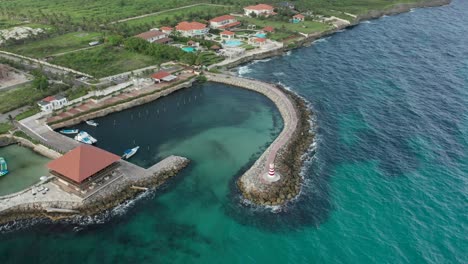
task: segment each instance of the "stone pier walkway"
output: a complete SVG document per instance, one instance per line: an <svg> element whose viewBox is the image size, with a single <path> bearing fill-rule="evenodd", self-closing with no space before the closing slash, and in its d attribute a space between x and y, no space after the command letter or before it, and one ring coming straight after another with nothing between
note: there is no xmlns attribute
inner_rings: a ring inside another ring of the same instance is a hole
<svg viewBox="0 0 468 264"><path fill-rule="evenodd" d="M211 81L228 84L255 91L264 95L274 102L279 110L284 122L284 128L278 137L268 148L257 161L244 175L241 179L247 187L249 186L253 187L258 186L259 183L262 183L262 178L261 176L268 172L269 164L274 163L279 150L286 146L295 131L297 127L298 121L296 110L293 104L286 94L282 92L279 88L272 84L250 79L234 76L222 74L217 74L207 73L207 77Z"/></svg>

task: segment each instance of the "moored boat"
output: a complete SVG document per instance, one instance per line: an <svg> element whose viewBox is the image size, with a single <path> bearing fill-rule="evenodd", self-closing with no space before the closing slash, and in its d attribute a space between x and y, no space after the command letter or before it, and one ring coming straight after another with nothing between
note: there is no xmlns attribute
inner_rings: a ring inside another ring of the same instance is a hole
<svg viewBox="0 0 468 264"><path fill-rule="evenodd" d="M91 126L97 127L98 126L98 122L97 124L94 120L90 120L86 121L86 125L87 124Z"/></svg>
<svg viewBox="0 0 468 264"><path fill-rule="evenodd" d="M131 158L132 156L136 154L139 148L139 146L136 147L131 149L126 150L123 155L122 158L127 159Z"/></svg>
<svg viewBox="0 0 468 264"><path fill-rule="evenodd" d="M2 157L0 157L0 176L4 176L9 173L7 164L4 158Z"/></svg>
<svg viewBox="0 0 468 264"><path fill-rule="evenodd" d="M66 134L76 134L80 131L77 129L64 129L59 131L61 132L59 133Z"/></svg>
<svg viewBox="0 0 468 264"><path fill-rule="evenodd" d="M81 131L73 138L76 140L83 143L91 145L97 142L97 140L86 132L85 131Z"/></svg>

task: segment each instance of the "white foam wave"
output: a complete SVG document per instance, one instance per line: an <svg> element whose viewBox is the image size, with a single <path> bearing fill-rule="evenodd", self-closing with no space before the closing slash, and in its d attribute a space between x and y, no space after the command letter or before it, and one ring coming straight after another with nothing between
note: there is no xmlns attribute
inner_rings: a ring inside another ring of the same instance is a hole
<svg viewBox="0 0 468 264"><path fill-rule="evenodd" d="M283 72L273 72L273 75L278 77L280 76L284 76L287 75Z"/></svg>
<svg viewBox="0 0 468 264"><path fill-rule="evenodd" d="M325 37L327 38L321 38L316 40L312 42L314 44L323 42L327 42L330 37Z"/></svg>
<svg viewBox="0 0 468 264"><path fill-rule="evenodd" d="M247 66L242 66L238 68L238 75L242 77L243 76L246 74L250 73L251 71L252 73L252 68L251 70L250 65L245 65Z"/></svg>
<svg viewBox="0 0 468 264"><path fill-rule="evenodd" d="M287 51L284 55L285 56L290 56L292 53L292 51L291 50Z"/></svg>
<svg viewBox="0 0 468 264"><path fill-rule="evenodd" d="M372 24L372 22L368 20L360 22L360 24Z"/></svg>
<svg viewBox="0 0 468 264"><path fill-rule="evenodd" d="M411 12L409 13L415 12L416 9L415 8L411 8L409 12Z"/></svg>
<svg viewBox="0 0 468 264"><path fill-rule="evenodd" d="M75 216L65 219L57 221L57 223L64 223L74 225L73 231L78 232L84 229L86 226L91 225L103 224L109 221L114 217L124 215L131 208L140 200L144 198L147 198L155 194L156 188L139 194L134 199L128 200L121 204L113 208L100 213L95 215L87 216ZM41 223L51 223L51 220L45 219L30 219L26 220L14 221L4 225L0 225L0 233L5 233L14 231L29 227Z"/></svg>
<svg viewBox="0 0 468 264"><path fill-rule="evenodd" d="M285 89L289 91L294 92L291 87L290 87L286 85L280 81L278 81L277 84L281 86Z"/></svg>

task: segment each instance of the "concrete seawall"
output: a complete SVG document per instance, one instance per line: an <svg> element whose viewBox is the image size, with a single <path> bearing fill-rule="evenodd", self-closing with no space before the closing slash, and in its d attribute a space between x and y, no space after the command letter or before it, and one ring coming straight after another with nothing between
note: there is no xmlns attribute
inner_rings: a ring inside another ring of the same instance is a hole
<svg viewBox="0 0 468 264"><path fill-rule="evenodd" d="M250 168L238 179L238 185L244 196L245 197L255 203L265 205L273 205L282 204L295 197L299 193L300 187L300 176L291 174L298 174L296 170L291 170L285 169L284 162L287 162L287 156L282 154L292 147L291 143L295 141L299 135L298 130L302 127L299 118L304 116L298 112L297 106L298 98L292 100L291 95L287 93L275 85L255 80L226 75L208 73L207 76L210 81L222 83L248 89L262 94L275 103L283 119L284 125L282 132ZM277 168L276 173L280 176L279 180L272 182L268 181L267 175L269 170L269 165L273 163ZM311 142L306 147L304 151L306 151ZM301 166L301 164L294 164L294 166ZM304 108L298 109L304 112ZM306 137L301 130L302 136ZM307 131L311 130L307 127Z"/></svg>
<svg viewBox="0 0 468 264"><path fill-rule="evenodd" d="M138 98L136 98L130 101L118 104L114 106L110 106L103 109L84 114L74 118L61 122L49 125L53 129L70 126L83 122L87 120L105 116L109 114L121 111L132 108L136 106L142 105L148 103L157 99L168 95L181 89L187 88L192 86L194 79L192 79L164 90Z"/></svg>

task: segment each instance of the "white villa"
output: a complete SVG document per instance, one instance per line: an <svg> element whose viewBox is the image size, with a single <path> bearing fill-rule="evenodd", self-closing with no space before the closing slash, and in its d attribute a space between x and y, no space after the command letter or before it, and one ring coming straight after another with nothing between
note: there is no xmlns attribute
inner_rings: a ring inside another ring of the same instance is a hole
<svg viewBox="0 0 468 264"><path fill-rule="evenodd" d="M222 16L216 17L210 20L210 27L214 29L228 29L234 27L235 27L241 24L234 16L230 15L224 15Z"/></svg>
<svg viewBox="0 0 468 264"><path fill-rule="evenodd" d="M235 37L235 33L230 31L226 31L228 30L221 32L220 34L220 38L223 39L227 39L227 40L231 39Z"/></svg>
<svg viewBox="0 0 468 264"><path fill-rule="evenodd" d="M172 39L167 37L169 36L165 33L161 31L157 30L152 30L136 35L135 37L143 39L151 43L161 43L161 44L170 42L173 40Z"/></svg>
<svg viewBox="0 0 468 264"><path fill-rule="evenodd" d="M275 15L274 9L273 6L272 6L265 4L259 4L257 5L244 7L244 14L247 16L251 16L252 13L254 13L258 16L266 16Z"/></svg>
<svg viewBox="0 0 468 264"><path fill-rule="evenodd" d="M43 112L52 112L53 110L57 110L67 105L68 104L68 100L64 97L59 95L55 96L50 96L45 98L38 102L38 104Z"/></svg>
<svg viewBox="0 0 468 264"><path fill-rule="evenodd" d="M209 29L206 25L198 22L190 22L184 21L179 23L176 27L176 31L181 33L182 36L187 37L199 37L203 36L208 33Z"/></svg>

